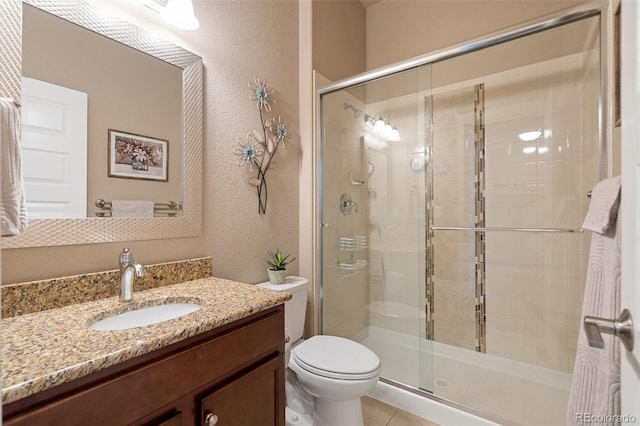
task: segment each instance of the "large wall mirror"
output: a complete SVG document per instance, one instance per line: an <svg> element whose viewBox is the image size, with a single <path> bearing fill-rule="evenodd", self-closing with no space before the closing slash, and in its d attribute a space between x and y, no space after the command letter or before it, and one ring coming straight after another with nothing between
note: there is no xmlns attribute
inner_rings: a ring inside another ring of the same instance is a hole
<svg viewBox="0 0 640 426"><path fill-rule="evenodd" d="M21 53L20 76L3 75L0 88L17 84L23 106L23 158L29 220L28 230L19 236L2 238L2 248L28 247L187 237L201 235L202 207L202 59L179 47L151 37L135 26L119 19L105 16L84 0L23 0L20 11L22 16L0 11L3 23L2 46ZM61 203L36 201L30 204L30 194L38 192L54 196L45 174L75 176L69 180L79 187L65 192L80 194L79 199ZM156 217L109 217L109 201L141 199L158 203ZM79 127L78 133L86 138L64 158L56 152L51 159L42 147L57 137L56 128L70 128ZM12 26L22 36L17 40L10 36ZM58 163L66 169L45 168ZM107 208L98 206L99 200L105 200ZM57 107L63 104L69 109L64 111ZM80 150L79 160L72 158Z"/></svg>

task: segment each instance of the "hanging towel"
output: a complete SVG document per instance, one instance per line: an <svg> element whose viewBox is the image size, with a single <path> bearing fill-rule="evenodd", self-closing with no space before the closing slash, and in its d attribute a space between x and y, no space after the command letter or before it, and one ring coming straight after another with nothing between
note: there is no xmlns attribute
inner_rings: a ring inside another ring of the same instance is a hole
<svg viewBox="0 0 640 426"><path fill-rule="evenodd" d="M582 312L582 319L586 315L611 319L617 318L620 312L621 250L621 233L618 226L620 216L618 212L621 193L621 183L620 176L602 181L593 188L589 210L582 227L593 232L592 236ZM616 417L620 415L620 342L613 335L603 334L604 349L589 347L585 332L581 323L567 415L567 425L578 425L592 423L614 425Z"/></svg>
<svg viewBox="0 0 640 426"><path fill-rule="evenodd" d="M134 200L113 200L111 209L112 217L154 217L154 204L152 201Z"/></svg>
<svg viewBox="0 0 640 426"><path fill-rule="evenodd" d="M612 224L615 224L619 206L620 200L621 177L618 176L613 178L602 181L593 188L591 197L592 201L583 224L583 229L590 230L599 234L604 234Z"/></svg>
<svg viewBox="0 0 640 426"><path fill-rule="evenodd" d="M1 174L0 225L2 236L13 236L18 235L26 230L28 224L24 186L22 173L20 113L19 104L10 99L0 97L0 141L1 159L0 170Z"/></svg>

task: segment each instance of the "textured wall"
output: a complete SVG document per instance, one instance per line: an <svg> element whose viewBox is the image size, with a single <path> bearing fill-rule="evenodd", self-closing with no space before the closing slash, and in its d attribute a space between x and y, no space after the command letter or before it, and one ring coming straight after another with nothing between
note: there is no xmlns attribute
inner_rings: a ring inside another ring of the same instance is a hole
<svg viewBox="0 0 640 426"><path fill-rule="evenodd" d="M118 255L123 246L129 246L139 262L151 263L205 256L213 256L213 269L216 276L249 282L266 280L266 251L277 247L297 254L298 240L298 158L299 154L298 107L298 5L296 1L194 1L195 12L200 21L200 28L192 32L170 29L149 8L113 0L98 0L96 4L201 56L204 63L204 111L203 236L195 238L6 250L2 251L3 283L8 283L109 269L116 265ZM277 102L273 111L290 123L290 131L294 136L287 151L279 153L279 167L268 174L269 196L267 215L258 216L255 190L247 184L250 175L244 170L237 167L233 151L237 138L244 138L249 130L259 127L259 116L254 104L249 100L247 83L256 75L271 82ZM295 261L290 268L292 275L298 272L298 265Z"/></svg>
<svg viewBox="0 0 640 426"><path fill-rule="evenodd" d="M366 27L366 14L363 6L358 0L344 0L340 1L324 0L313 0L313 68L331 80L336 81L365 71Z"/></svg>
<svg viewBox="0 0 640 426"><path fill-rule="evenodd" d="M496 31L569 7L585 2L584 1L568 0L529 1L525 0L488 0L484 1L464 0L457 1L435 0L424 1L384 0L366 9L366 55L367 69L373 69L424 54Z"/></svg>

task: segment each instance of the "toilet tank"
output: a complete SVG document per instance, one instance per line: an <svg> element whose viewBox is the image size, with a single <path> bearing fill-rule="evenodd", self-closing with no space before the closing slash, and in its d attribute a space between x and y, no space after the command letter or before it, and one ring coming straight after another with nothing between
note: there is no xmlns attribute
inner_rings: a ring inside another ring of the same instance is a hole
<svg viewBox="0 0 640 426"><path fill-rule="evenodd" d="M289 330L292 345L303 336L307 302L307 295L308 279L295 276L287 276L285 284L275 285L268 282L257 284L257 286L271 290L284 291L292 294L292 299L285 302L285 328Z"/></svg>

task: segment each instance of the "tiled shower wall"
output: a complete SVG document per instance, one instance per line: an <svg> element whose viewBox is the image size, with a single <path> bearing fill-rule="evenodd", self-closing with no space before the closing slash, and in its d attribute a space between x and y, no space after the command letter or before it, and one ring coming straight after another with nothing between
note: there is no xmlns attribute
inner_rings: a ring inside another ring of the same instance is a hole
<svg viewBox="0 0 640 426"><path fill-rule="evenodd" d="M366 105L344 91L323 96L324 120L323 153L324 177L323 244L324 290L323 313L324 333L351 337L369 325L424 337L425 318L419 314L424 300L425 266L425 170L411 170L411 160L422 154L425 141L432 135L434 147L433 178L433 224L443 226L474 226L473 83L485 83L485 226L578 229L589 205L586 194L598 180L598 81L596 52L589 51L513 69L466 82L433 95L433 135L425 134L425 98L430 92L400 96ZM590 237L585 233L486 232L486 353L571 373L576 345ZM439 230L434 237L434 332L436 341L475 350L475 247L472 233ZM382 145L373 140L362 119L343 109L345 101L373 116L381 114L401 130L402 142ZM340 249L339 237L367 236L367 249L353 254ZM344 217L339 211L339 198L347 191L359 205L358 212ZM353 257L368 261L366 268L352 272L342 270L338 264ZM541 129L542 137L527 143L518 138L521 132Z"/></svg>
<svg viewBox="0 0 640 426"><path fill-rule="evenodd" d="M579 230L588 207L587 193L598 180L598 81L596 52L588 51L491 75L482 79L485 86L485 219L487 227ZM576 233L516 232L489 231L485 233L486 352L492 354L564 372L572 372L579 328L583 289L588 257L589 234ZM433 221L436 226L474 227L473 89L452 89L433 95ZM434 336L437 341L468 349L475 349L475 301L474 265L477 261L473 234L460 231L435 231L433 239L434 263ZM521 133L535 130L543 132L538 139L526 143L518 137Z"/></svg>
<svg viewBox="0 0 640 426"><path fill-rule="evenodd" d="M475 178L476 172L475 147L474 110L475 95L473 86L463 88L432 95L432 142L433 158L431 166L433 185L433 198L432 202L433 226L476 227L475 210ZM433 282L434 300L433 314L434 340L471 350L476 350L476 319L475 308L476 292L475 281L476 249L474 232L435 230L431 241L434 260Z"/></svg>
<svg viewBox="0 0 640 426"><path fill-rule="evenodd" d="M367 186L358 182L366 181L367 171L366 151L362 137L364 130L364 113L355 118L353 109L344 109L344 103L364 112L363 103L345 91L341 91L323 96L323 140L322 152L323 176L322 189L323 193L322 232L323 257L322 261L323 277L322 333L350 338L368 325L368 306L369 299L368 266L357 260L368 261L368 241L353 249L346 249L344 243L341 249L340 238L354 238L368 235L368 221ZM343 193L348 193L358 205L357 211L353 210L350 215L343 215L340 210L340 199ZM358 264L358 268L350 266Z"/></svg>
<svg viewBox="0 0 640 426"><path fill-rule="evenodd" d="M598 182L598 57L596 51L587 51L493 75L486 79L486 223L492 227L562 228L579 229L588 207L587 192ZM579 327L590 235L575 233L488 232L486 236L486 260L487 352L493 354L565 372L572 372ZM534 141L524 142L517 137L521 132L541 129L543 135Z"/></svg>
<svg viewBox="0 0 640 426"><path fill-rule="evenodd" d="M372 131L366 130L367 155L373 169L369 177L369 225L370 257L369 274L372 309L370 313L370 325L414 336L424 336L426 317L424 310L424 287L415 284L425 282L425 170L419 166L424 163L424 106L415 92L408 95L399 96L367 104L367 113L374 117L379 114L400 130L401 141L383 141L375 137ZM412 76L415 85L416 72Z"/></svg>

